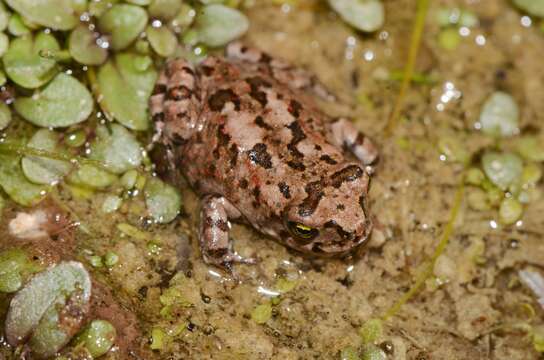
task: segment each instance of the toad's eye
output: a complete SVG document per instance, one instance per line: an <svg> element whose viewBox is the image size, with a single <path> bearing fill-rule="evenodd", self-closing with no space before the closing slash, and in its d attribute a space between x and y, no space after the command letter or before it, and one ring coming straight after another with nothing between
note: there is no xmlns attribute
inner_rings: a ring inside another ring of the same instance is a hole
<svg viewBox="0 0 544 360"><path fill-rule="evenodd" d="M300 239L305 240L311 240L315 238L318 234L319 232L317 229L309 227L303 224L295 222L289 221L288 223L288 227L292 235Z"/></svg>

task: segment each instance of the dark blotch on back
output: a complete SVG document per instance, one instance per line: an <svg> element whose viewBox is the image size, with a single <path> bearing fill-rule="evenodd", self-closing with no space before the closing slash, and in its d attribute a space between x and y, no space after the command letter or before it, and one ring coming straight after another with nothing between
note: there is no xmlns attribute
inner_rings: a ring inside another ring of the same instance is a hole
<svg viewBox="0 0 544 360"><path fill-rule="evenodd" d="M292 133L292 139L290 143L288 144L288 148L291 153L293 157L300 158L304 157L303 156L303 155L296 147L298 143L306 138L306 136L301 126L300 125L299 121L293 121L292 123L287 126L291 131Z"/></svg>
<svg viewBox="0 0 544 360"><path fill-rule="evenodd" d="M268 130L273 130L273 127L267 124L262 117L263 116L257 116L255 119L255 124L261 128Z"/></svg>
<svg viewBox="0 0 544 360"><path fill-rule="evenodd" d="M261 87L269 87L272 85L260 77L257 76L246 79L247 82L250 86L251 91L250 91L249 95L257 101L264 107L265 107L268 101L267 98L266 93L260 90Z"/></svg>
<svg viewBox="0 0 544 360"><path fill-rule="evenodd" d="M331 185L336 188L338 188L345 182L350 182L355 180L363 176L364 172L362 168L357 165L350 165L335 173L331 177Z"/></svg>
<svg viewBox="0 0 544 360"><path fill-rule="evenodd" d="M307 192L307 197L303 200L300 206L298 211L299 215L304 217L309 216L313 213L319 204L320 200L324 195L323 189L323 185L322 181L316 181L307 184L305 188L306 194Z"/></svg>
<svg viewBox="0 0 544 360"><path fill-rule="evenodd" d="M279 189L282 194L286 199L290 199L291 198L290 189L288 185L284 182L280 182L278 185Z"/></svg>
<svg viewBox="0 0 544 360"><path fill-rule="evenodd" d="M205 76L209 76L213 74L214 70L214 68L213 67L202 65L204 66L200 66L199 68Z"/></svg>
<svg viewBox="0 0 544 360"><path fill-rule="evenodd" d="M320 157L320 160L326 162L328 164L332 165L336 165L337 163L337 161L332 158L328 155L325 154Z"/></svg>
<svg viewBox="0 0 544 360"><path fill-rule="evenodd" d="M289 104L288 110L294 117L298 118L300 115L300 111L302 110L302 106L299 102L295 100L291 100Z"/></svg>
<svg viewBox="0 0 544 360"><path fill-rule="evenodd" d="M306 170L306 166L301 162L299 161L291 160L287 162L287 164L288 166L295 170L302 171Z"/></svg>
<svg viewBox="0 0 544 360"><path fill-rule="evenodd" d="M266 169L270 169L272 166L271 155L267 152L267 148L266 144L258 143L248 152L250 160Z"/></svg>
<svg viewBox="0 0 544 360"><path fill-rule="evenodd" d="M170 88L167 93L167 99L171 100L178 101L186 99L190 97L192 93L190 89L187 86L181 85L177 87Z"/></svg>
<svg viewBox="0 0 544 360"><path fill-rule="evenodd" d="M208 104L211 110L219 112L222 110L226 103L231 102L235 105L235 108L238 112L240 109L240 98L230 89L222 89L217 91L208 98Z"/></svg>
<svg viewBox="0 0 544 360"><path fill-rule="evenodd" d="M166 92L167 90L167 88L165 84L157 83L154 88L152 94L153 95L161 94Z"/></svg>

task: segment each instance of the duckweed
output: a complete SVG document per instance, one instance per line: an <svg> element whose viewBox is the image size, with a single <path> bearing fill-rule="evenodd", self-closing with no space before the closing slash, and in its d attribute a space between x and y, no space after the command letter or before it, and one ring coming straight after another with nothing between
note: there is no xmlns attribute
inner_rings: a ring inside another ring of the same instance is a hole
<svg viewBox="0 0 544 360"><path fill-rule="evenodd" d="M178 14L181 9L182 5L182 1L172 0L152 0L148 8L148 10L150 17L167 21L172 19Z"/></svg>
<svg viewBox="0 0 544 360"><path fill-rule="evenodd" d="M121 174L127 171L138 167L142 161L142 150L140 145L133 134L124 127L117 124L112 124L109 128L101 125L96 128L97 137L91 144L89 157L94 160L98 160L107 165L109 170L116 174Z"/></svg>
<svg viewBox="0 0 544 360"><path fill-rule="evenodd" d="M10 123L12 119L12 117L10 109L4 102L0 102L0 130L7 128Z"/></svg>
<svg viewBox="0 0 544 360"><path fill-rule="evenodd" d="M491 202L486 192L478 188L470 189L467 194L467 201L469 206L473 209L477 211L486 211L491 209Z"/></svg>
<svg viewBox="0 0 544 360"><path fill-rule="evenodd" d="M109 251L104 255L103 263L108 267L111 267L117 264L119 260L119 257L115 252Z"/></svg>
<svg viewBox="0 0 544 360"><path fill-rule="evenodd" d="M74 339L73 343L85 347L93 358L97 358L107 353L115 342L116 336L116 329L112 324L104 320L94 320Z"/></svg>
<svg viewBox="0 0 544 360"><path fill-rule="evenodd" d="M114 195L110 195L105 198L103 203L102 206L102 211L105 213L110 213L114 212L119 209L122 203L122 199L119 197Z"/></svg>
<svg viewBox="0 0 544 360"><path fill-rule="evenodd" d="M54 184L63 178L72 169L72 165L68 162L64 161L32 156L24 156L21 162L23 172L28 179L34 183L43 185ZM63 151L58 145L59 135L53 131L45 129L39 129L33 136L27 145L28 147L42 150L53 151Z"/></svg>
<svg viewBox="0 0 544 360"><path fill-rule="evenodd" d="M384 9L383 5L380 1L376 0L361 1L357 0L329 0L328 2L332 9L334 9L341 17L345 21L350 25L359 30L367 32L372 32L381 28L384 22Z"/></svg>
<svg viewBox="0 0 544 360"><path fill-rule="evenodd" d="M513 0L513 3L521 9L532 15L540 17L544 17L544 1L540 0Z"/></svg>
<svg viewBox="0 0 544 360"><path fill-rule="evenodd" d="M209 46L214 47L222 46L239 37L247 31L249 27L249 21L246 16L237 10L220 4L212 4L203 7L200 11L196 21L196 29L199 41Z"/></svg>
<svg viewBox="0 0 544 360"><path fill-rule="evenodd" d="M447 28L443 30L438 34L438 43L442 49L450 51L454 50L458 47L462 40L461 36L456 28Z"/></svg>
<svg viewBox="0 0 544 360"><path fill-rule="evenodd" d="M148 21L148 16L145 10L138 6L127 4L116 4L99 17L98 26L101 32L111 34L111 47L115 50L122 50L129 46L139 35L145 28Z"/></svg>
<svg viewBox="0 0 544 360"><path fill-rule="evenodd" d="M134 188L137 182L139 174L138 174L137 170L130 170L123 174L123 175L120 180L121 185L123 186L125 190L130 190Z"/></svg>
<svg viewBox="0 0 544 360"><path fill-rule="evenodd" d="M522 161L516 154L507 152L503 153L493 152L486 152L482 157L482 166L485 173L491 182L503 190L505 190L517 180L521 178L523 167Z"/></svg>
<svg viewBox="0 0 544 360"><path fill-rule="evenodd" d="M11 293L20 289L26 277L42 269L38 264L31 261L27 254L21 249L16 248L14 249L7 250L0 253L0 292L7 293ZM1 203L0 205L0 212L1 210ZM0 203L2 201L0 197Z"/></svg>
<svg viewBox="0 0 544 360"><path fill-rule="evenodd" d="M359 360L359 356L357 351L354 347L350 346L349 346L341 350L340 359L343 360Z"/></svg>
<svg viewBox="0 0 544 360"><path fill-rule="evenodd" d="M158 350L163 349L166 343L167 339L167 335L165 331L159 328L153 328L151 334L151 341L150 348L153 350Z"/></svg>
<svg viewBox="0 0 544 360"><path fill-rule="evenodd" d="M467 184L478 186L482 184L484 182L485 178L485 174L478 168L473 168L475 167L468 169L465 176L465 180Z"/></svg>
<svg viewBox="0 0 544 360"><path fill-rule="evenodd" d="M378 347L373 345L368 345L363 351L361 359L364 360L385 360L387 359L387 355L383 350Z"/></svg>
<svg viewBox="0 0 544 360"><path fill-rule="evenodd" d="M32 334L29 343L31 348L41 357L47 357L51 356L64 346L79 329L87 312L91 291L91 281L89 275L81 263L71 261L61 263L33 277L12 299L5 322L5 332L7 341L13 346L20 344L28 335ZM70 312L63 311L62 322L60 320L60 312L69 302Z"/></svg>
<svg viewBox="0 0 544 360"><path fill-rule="evenodd" d="M163 57L168 57L172 55L176 49L177 45L178 45L176 36L174 34L171 30L164 26L158 27L148 26L146 30L147 37L151 46L155 52L159 55Z"/></svg>
<svg viewBox="0 0 544 360"><path fill-rule="evenodd" d="M381 320L376 318L373 318L364 323L359 330L359 334L361 337L364 344L370 344L375 342L382 336L383 330L383 324Z"/></svg>
<svg viewBox="0 0 544 360"><path fill-rule="evenodd" d="M31 89L37 88L45 84L55 76L58 70L55 60L45 58L39 55L41 50L47 50L58 51L60 48L58 43L54 36L41 32L34 36L31 35L20 37L11 41L8 50L2 58L5 72L10 79L20 86Z"/></svg>
<svg viewBox="0 0 544 360"><path fill-rule="evenodd" d="M86 5L86 1L56 0L47 0L38 2L31 0L6 0L7 4L30 21L45 27L49 27L56 30L68 30L76 26L79 20L78 14L84 11Z"/></svg>
<svg viewBox="0 0 544 360"><path fill-rule="evenodd" d="M479 121L483 132L496 137L504 136L508 137L514 135L518 132L519 112L518 106L512 96L504 92L498 91L490 96L485 102L481 112Z"/></svg>
<svg viewBox="0 0 544 360"><path fill-rule="evenodd" d="M112 184L117 180L117 176L109 172L103 170L93 165L87 164L82 164L73 172L68 175L67 180L72 184L80 186L93 188L98 189L106 188Z"/></svg>
<svg viewBox="0 0 544 360"><path fill-rule="evenodd" d="M93 32L86 26L80 25L71 32L68 41L68 48L71 56L78 62L85 65L101 65L106 61L108 54L107 49L98 45L97 42L98 34Z"/></svg>
<svg viewBox="0 0 544 360"><path fill-rule="evenodd" d="M85 144L86 140L86 134L84 130L76 130L66 134L64 138L64 142L67 146L76 148L81 146Z"/></svg>
<svg viewBox="0 0 544 360"><path fill-rule="evenodd" d="M510 225L516 223L521 217L523 213L523 207L521 203L517 200L513 198L506 198L500 203L499 214L499 218L501 223L506 225Z"/></svg>
<svg viewBox="0 0 544 360"><path fill-rule="evenodd" d="M179 213L181 209L181 196L176 188L170 185L165 183L157 178L153 177L148 179L144 191L147 208L152 218L159 223L167 223L173 220Z"/></svg>
<svg viewBox="0 0 544 360"><path fill-rule="evenodd" d="M16 110L23 118L37 126L54 128L65 127L79 123L87 119L93 110L93 99L90 93L85 86L72 76L60 73L42 90L30 97L24 97L18 98L14 105Z"/></svg>
<svg viewBox="0 0 544 360"><path fill-rule="evenodd" d="M100 91L104 98L100 103L102 108L110 118L114 118L123 125L132 130L145 130L149 127L148 104L148 100L154 87L157 76L157 72L152 66L148 66L144 69L136 67L136 63L137 55L130 53L118 53L114 59L109 61L100 67L97 78Z"/></svg>
<svg viewBox="0 0 544 360"><path fill-rule="evenodd" d="M264 303L266 304L261 304L255 307L251 313L251 317L253 321L254 321L258 324L264 324L269 320L271 319L272 315L272 305L269 303Z"/></svg>
<svg viewBox="0 0 544 360"><path fill-rule="evenodd" d="M15 14L10 17L10 18L8 22L8 31L11 35L16 36L20 36L27 35L31 33L31 30L24 24L23 20L19 14Z"/></svg>
<svg viewBox="0 0 544 360"><path fill-rule="evenodd" d="M541 140L533 136L524 136L515 141L515 146L517 153L525 159L529 161L540 162L544 161L544 146Z"/></svg>
<svg viewBox="0 0 544 360"><path fill-rule="evenodd" d="M35 184L29 181L24 174L20 165L21 158L18 156L3 155L0 151L0 186L9 196L12 200L21 205L26 206L30 206L35 205L43 199L47 193L48 187L41 185Z"/></svg>

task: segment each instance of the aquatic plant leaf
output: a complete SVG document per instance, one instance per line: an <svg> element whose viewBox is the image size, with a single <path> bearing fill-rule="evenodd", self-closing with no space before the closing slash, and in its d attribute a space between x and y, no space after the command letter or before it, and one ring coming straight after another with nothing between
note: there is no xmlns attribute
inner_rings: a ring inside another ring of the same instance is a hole
<svg viewBox="0 0 544 360"><path fill-rule="evenodd" d="M153 177L148 179L144 191L147 208L150 214L157 223L167 223L171 221L179 214L181 207L181 196L177 189L172 186L165 183L157 178Z"/></svg>
<svg viewBox="0 0 544 360"><path fill-rule="evenodd" d="M26 97L18 98L14 104L15 109L23 118L37 126L54 128L71 126L86 120L91 113L93 108L93 99L86 87L73 77L64 73L60 73L42 90L30 97Z"/></svg>
<svg viewBox="0 0 544 360"><path fill-rule="evenodd" d="M512 96L504 92L498 91L492 94L485 102L482 108L479 121L480 121L482 131L486 134L499 137L504 135L505 137L514 135L518 132L519 112L518 106Z"/></svg>
<svg viewBox="0 0 544 360"><path fill-rule="evenodd" d="M176 16L179 12L182 6L182 1L176 0L153 0L148 8L149 15L153 18L160 19L166 21L170 20Z"/></svg>
<svg viewBox="0 0 544 360"><path fill-rule="evenodd" d="M482 157L482 165L485 173L492 183L499 187L500 189L505 190L513 183L521 178L523 167L522 160L516 154L510 153L486 152Z"/></svg>
<svg viewBox="0 0 544 360"><path fill-rule="evenodd" d="M237 10L220 4L211 4L203 7L197 16L196 21L196 27L199 41L209 46L216 47L222 46L244 34L249 29L249 21L244 14Z"/></svg>
<svg viewBox="0 0 544 360"><path fill-rule="evenodd" d="M72 165L68 162L64 161L32 156L24 156L21 162L23 172L28 179L34 183L46 185L48 184L53 185L64 177L72 169ZM61 151L58 146L59 139L59 135L53 131L46 129L39 129L33 136L27 145L29 147L42 150L52 151Z"/></svg>
<svg viewBox="0 0 544 360"><path fill-rule="evenodd" d="M39 1L31 0L6 0L6 3L20 14L30 21L37 24L57 30L68 30L76 26L79 21L78 13L82 12L86 7L86 1L60 0L43 0Z"/></svg>
<svg viewBox="0 0 544 360"><path fill-rule="evenodd" d="M90 30L87 26L82 25L75 28L70 34L68 41L69 54L78 62L85 65L101 65L106 61L108 54L107 49L100 47L97 43L97 34Z"/></svg>
<svg viewBox="0 0 544 360"><path fill-rule="evenodd" d="M42 32L33 37L31 35L25 36L12 40L7 52L3 57L3 62L5 71L8 77L17 84L23 87L31 89L38 88L53 78L58 71L55 60L45 58L39 55L40 51L48 50L57 52L60 48L58 43L54 36Z"/></svg>
<svg viewBox="0 0 544 360"><path fill-rule="evenodd" d="M11 301L5 323L5 332L7 341L14 346L20 344L35 330L39 327L43 329L51 326L51 322L54 318L54 311L58 311L59 303L64 305L72 294L78 299L71 299L70 305L75 302L79 304L78 308L82 311L81 315L85 315L85 309L83 305L88 303L91 295L91 278L81 263L70 261L61 263L36 275L15 295Z"/></svg>
<svg viewBox="0 0 544 360"><path fill-rule="evenodd" d="M145 10L138 6L127 4L115 4L108 11L101 16L98 22L98 26L101 32L111 34L111 47L115 50L121 50L129 46L139 35L145 28L148 21L148 17Z"/></svg>
<svg viewBox="0 0 544 360"><path fill-rule="evenodd" d="M147 37L150 44L154 51L159 55L163 57L167 57L172 55L176 49L177 44L177 38L171 30L164 26L157 28L150 26L148 26L146 30Z"/></svg>
<svg viewBox="0 0 544 360"><path fill-rule="evenodd" d="M328 0L329 5L339 14L342 19L352 26L359 30L367 32L372 32L381 28L384 22L384 8L382 3L378 0Z"/></svg>
<svg viewBox="0 0 544 360"><path fill-rule="evenodd" d="M138 55L127 53L116 54L115 60L110 60L99 69L98 74L98 86L103 98L100 104L102 108L110 117L114 118L123 125L133 130L145 130L149 128L148 102L157 78L157 73L153 66L149 66L145 69L138 69L137 64Z"/></svg>
<svg viewBox="0 0 544 360"><path fill-rule="evenodd" d="M30 182L25 176L21 168L19 156L13 156L2 154L0 152L0 185L13 201L24 206L33 206L40 202L46 195L48 187Z"/></svg>
<svg viewBox="0 0 544 360"><path fill-rule="evenodd" d="M79 165L78 169L70 174L67 179L70 183L81 186L99 189L104 188L111 185L117 178L115 175L106 171L102 170L95 166L87 164L84 164L80 166Z"/></svg>
<svg viewBox="0 0 544 360"><path fill-rule="evenodd" d="M41 268L30 260L27 254L22 249L16 248L6 250L0 253L0 292L9 293L17 291L22 286L24 278L31 274L40 270Z"/></svg>
<svg viewBox="0 0 544 360"><path fill-rule="evenodd" d="M97 358L107 353L114 343L116 338L116 329L112 324L104 320L94 320L76 337L73 343L78 344L82 344L89 352L93 358Z"/></svg>
<svg viewBox="0 0 544 360"><path fill-rule="evenodd" d="M544 19L544 1L542 0L513 0L514 4L522 10L526 11L529 14L534 16L543 17Z"/></svg>
<svg viewBox="0 0 544 360"><path fill-rule="evenodd" d="M10 123L12 119L12 115L9 106L4 103L5 102L0 102L0 130L2 130L6 128Z"/></svg>
<svg viewBox="0 0 544 360"><path fill-rule="evenodd" d="M99 160L107 164L113 173L120 174L137 167L142 163L142 149L140 145L133 134L124 127L118 124L111 124L111 133L106 126L101 126L97 127L97 137L91 145L89 158Z"/></svg>

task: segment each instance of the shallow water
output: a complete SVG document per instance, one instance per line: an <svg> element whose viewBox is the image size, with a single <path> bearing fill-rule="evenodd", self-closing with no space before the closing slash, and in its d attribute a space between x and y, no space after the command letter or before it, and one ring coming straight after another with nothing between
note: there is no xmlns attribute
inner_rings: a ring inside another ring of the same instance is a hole
<svg viewBox="0 0 544 360"><path fill-rule="evenodd" d="M375 140L380 149L380 160L371 184L370 205L379 225L369 244L349 259L313 259L297 254L241 225L233 224L232 235L236 250L243 256L258 256L258 264L236 266L238 280L202 263L196 237L199 203L195 194L183 185L184 212L175 222L165 225L152 225L139 215L144 204L140 197L124 204L118 212L106 216L99 210L106 193L98 192L78 198L66 186L60 185L55 206L61 202L88 231L77 230L75 234L28 245L40 251L51 251L61 258L76 258L88 264L89 254L103 254L110 249L119 255L119 262L110 269L90 267L94 280L105 285L97 292L114 311L96 310L95 315L112 319L125 327L124 340L104 358L177 359L337 359L346 346L362 347L358 329L369 319L380 316L408 290L421 264L431 256L447 223L464 167L444 155L437 145L444 137L453 136L472 154L491 146L493 142L475 128L483 101L496 89L512 94L521 109L520 127L522 134L532 134L544 141L541 124L544 107L544 34L536 17L528 27L526 18L506 1L434 1L431 5L416 70L432 79L429 83L415 83L409 92L398 128L389 139L382 134L401 82L390 79L389 74L404 67L415 10L414 0L386 1L386 25L375 34L365 35L351 30L319 0L305 0L296 5L258 3L247 11L252 25L244 41L313 72L341 100L334 104L321 103L323 110L333 116L345 115L353 118L358 127ZM531 265L539 270L544 266L543 219L544 201L529 202L520 221L511 227L498 224L498 210L473 211L464 200L450 242L440 262L442 278L430 277L423 289L385 324L379 343L392 342L395 351L387 359L538 359L538 354L523 330L512 330L512 324L542 325L543 312L531 291L521 285L516 272ZM481 22L468 30L454 51L442 50L437 41L439 27L434 19L438 8L459 6L474 12ZM257 324L251 315L258 304L272 304L272 317L264 324ZM154 328L162 330L168 340L160 350L150 351L149 337ZM180 294L165 316L165 300L159 298L169 289L177 289ZM125 236L116 225L127 222L141 229L143 236ZM9 204L2 217L0 232L7 234L7 222L19 209ZM278 296L279 279L286 279L295 287ZM2 247L12 246L16 240L5 234ZM149 242L158 244L161 250L154 254ZM6 346L3 353L9 358L13 352ZM528 306L536 312L528 315Z"/></svg>

